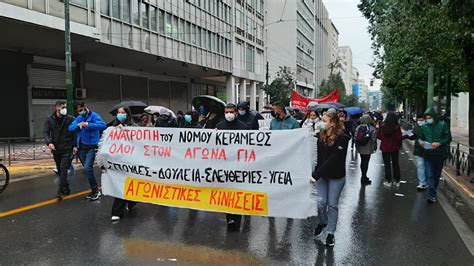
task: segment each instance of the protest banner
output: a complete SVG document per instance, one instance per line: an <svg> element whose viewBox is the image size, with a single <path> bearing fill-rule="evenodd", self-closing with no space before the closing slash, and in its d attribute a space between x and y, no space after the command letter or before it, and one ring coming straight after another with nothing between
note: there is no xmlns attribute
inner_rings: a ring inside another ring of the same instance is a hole
<svg viewBox="0 0 474 266"><path fill-rule="evenodd" d="M311 188L309 181L311 174L311 149L314 145L314 140L306 130L302 129L287 131L237 131L197 129L118 127L109 127L103 134L98 153L99 162L106 170L102 176L102 189L104 194L133 201L200 210L250 215L296 218L304 218L315 215L315 201L310 198Z"/></svg>

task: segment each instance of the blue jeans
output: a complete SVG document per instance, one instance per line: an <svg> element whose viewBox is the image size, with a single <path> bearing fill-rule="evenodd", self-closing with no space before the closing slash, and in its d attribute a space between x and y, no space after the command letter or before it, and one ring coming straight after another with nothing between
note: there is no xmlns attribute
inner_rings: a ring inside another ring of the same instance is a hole
<svg viewBox="0 0 474 266"><path fill-rule="evenodd" d="M97 181L95 176L93 167L95 159L96 153L96 149L80 149L77 155L83 166L85 175L88 177L89 184L92 191L97 191L98 187Z"/></svg>
<svg viewBox="0 0 474 266"><path fill-rule="evenodd" d="M345 177L338 179L331 179L321 178L317 181L318 203L318 213L319 219L321 224L327 224L328 234L332 234L336 231L338 216L338 208L339 198L342 190L345 184L346 178Z"/></svg>
<svg viewBox="0 0 474 266"><path fill-rule="evenodd" d="M423 157L421 156L415 156L416 159L417 173L419 181L419 185L423 186L427 186L427 184L425 174L425 161Z"/></svg>
<svg viewBox="0 0 474 266"><path fill-rule="evenodd" d="M425 159L425 173L426 179L429 189L429 194L430 198L434 197L435 199L437 194L436 190L439 184L439 182L444 164L445 158L444 156L427 156L423 159Z"/></svg>

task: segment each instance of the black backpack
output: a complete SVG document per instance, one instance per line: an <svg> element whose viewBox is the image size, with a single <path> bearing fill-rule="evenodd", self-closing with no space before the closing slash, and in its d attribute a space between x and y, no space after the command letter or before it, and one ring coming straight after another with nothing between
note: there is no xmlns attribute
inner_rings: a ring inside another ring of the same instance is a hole
<svg viewBox="0 0 474 266"><path fill-rule="evenodd" d="M357 131L355 137L355 142L357 146L364 146L368 144L370 142L371 138L371 134L370 129L368 125L360 125L357 129Z"/></svg>

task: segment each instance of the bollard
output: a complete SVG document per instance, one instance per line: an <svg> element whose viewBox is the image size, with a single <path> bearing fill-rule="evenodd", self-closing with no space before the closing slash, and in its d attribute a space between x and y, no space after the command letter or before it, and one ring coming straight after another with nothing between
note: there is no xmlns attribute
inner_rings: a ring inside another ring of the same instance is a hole
<svg viewBox="0 0 474 266"><path fill-rule="evenodd" d="M461 144L457 143L456 154L455 158L456 170L456 175L459 176L461 175L460 170L461 159L460 158L460 145Z"/></svg>
<svg viewBox="0 0 474 266"><path fill-rule="evenodd" d="M9 139L7 143L8 147L8 165L11 166L11 150L10 145L10 141Z"/></svg>

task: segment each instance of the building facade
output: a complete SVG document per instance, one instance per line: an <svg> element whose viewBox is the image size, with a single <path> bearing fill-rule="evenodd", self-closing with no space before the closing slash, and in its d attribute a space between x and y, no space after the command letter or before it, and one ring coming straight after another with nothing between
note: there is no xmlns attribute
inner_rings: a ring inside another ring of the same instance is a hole
<svg viewBox="0 0 474 266"><path fill-rule="evenodd" d="M115 104L127 100L139 100L151 105L161 105L176 110L190 110L192 97L203 94L213 95L234 102L239 98L251 100L253 108L257 106L256 86L264 81L263 68L263 0L72 0L70 7L73 68L75 99L84 99L91 109L100 113L107 122L113 119L109 113ZM0 137L40 136L45 117L51 114L53 102L65 98L64 37L64 3L60 0L2 0L0 4L0 28L5 34L0 40L0 69L4 70L0 75L0 82L6 85L7 95L23 106L25 111L10 122L19 125L0 133ZM12 103L3 96L0 105L2 111L10 110ZM246 16L238 20L236 13L239 9ZM236 49L237 42L245 48L243 54L241 48Z"/></svg>
<svg viewBox="0 0 474 266"><path fill-rule="evenodd" d="M339 57L341 61L341 74L346 90L346 94L351 96L352 92L352 84L354 84L352 81L353 74L352 63L353 63L352 54L351 48L348 46L341 46L338 48L339 56Z"/></svg>
<svg viewBox="0 0 474 266"><path fill-rule="evenodd" d="M332 63L337 61L339 56L339 52L338 51L339 45L338 41L339 33L336 27L332 21L333 20L328 20L330 21L329 34L328 42L329 42L328 48L329 46L329 54L330 58L329 62Z"/></svg>

